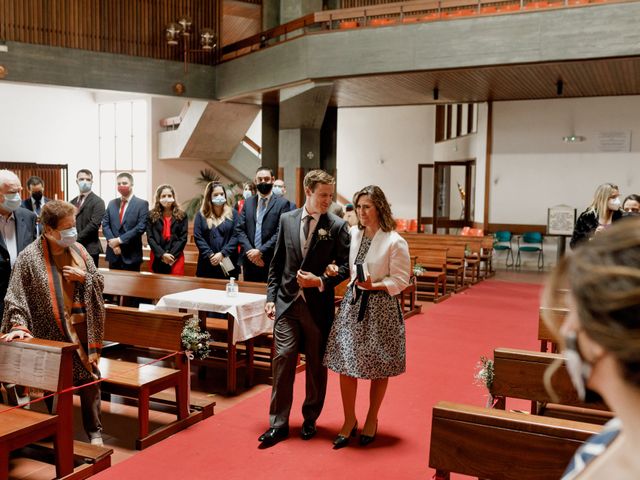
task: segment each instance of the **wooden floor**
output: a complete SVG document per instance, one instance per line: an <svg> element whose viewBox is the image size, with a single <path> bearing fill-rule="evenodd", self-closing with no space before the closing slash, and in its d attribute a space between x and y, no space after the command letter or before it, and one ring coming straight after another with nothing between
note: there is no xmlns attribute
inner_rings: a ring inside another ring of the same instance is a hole
<svg viewBox="0 0 640 480"><path fill-rule="evenodd" d="M137 428L137 408L133 402L114 396L110 402L102 401L103 423L104 427L103 438L106 445L114 449L112 464L120 462L137 453L133 433ZM215 392L223 391L226 380L225 372L221 369L217 370L208 369L205 380L198 379L197 371L192 372L192 395L195 400L200 399L213 399L216 403L215 412L218 413L237 404L245 399L255 395L271 387L265 383L267 378L266 373L257 372L255 385L249 389L239 390L238 395L229 397ZM49 480L55 477L55 467L34 459L13 457L9 479ZM547 274L534 272L517 272L500 268L493 279L499 280L540 284L544 282ZM150 411L150 421L152 425L168 423L176 418L169 407L153 406L160 409ZM74 426L76 433L76 439L85 441L80 415L79 396L74 398ZM428 309L432 304L423 302L423 309ZM239 385L243 381L242 372L240 372ZM268 420L265 410L265 427Z"/></svg>

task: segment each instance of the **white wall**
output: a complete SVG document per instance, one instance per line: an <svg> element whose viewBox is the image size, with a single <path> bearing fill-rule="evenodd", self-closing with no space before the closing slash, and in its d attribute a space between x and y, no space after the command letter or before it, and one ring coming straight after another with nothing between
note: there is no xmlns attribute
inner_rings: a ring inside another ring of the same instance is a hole
<svg viewBox="0 0 640 480"><path fill-rule="evenodd" d="M417 181L418 163L433 163L433 150L435 122L435 108L431 106L407 106L399 107L343 108L338 110L337 146L338 193L350 200L355 192L365 186L372 184L378 185L385 192L391 205L394 216L401 218L417 218Z"/></svg>
<svg viewBox="0 0 640 480"><path fill-rule="evenodd" d="M77 188L74 182L76 170L87 168L95 172L98 170L98 110L92 93L86 90L28 85L5 82L0 82L0 103L2 115L0 115L0 162L22 162L46 164L68 164L69 184L68 200L77 195Z"/></svg>
<svg viewBox="0 0 640 480"><path fill-rule="evenodd" d="M640 141L633 141L640 136L640 96L561 99L535 101L495 102L493 112L494 130L491 166L490 223L506 223L546 225L547 207L566 203L578 209L578 214L589 205L597 185L606 182L618 183L622 195L640 192ZM631 151L626 153L611 153L598 151L597 133L621 130L631 131ZM562 137L572 134L585 137L586 141L577 143L564 143Z"/></svg>

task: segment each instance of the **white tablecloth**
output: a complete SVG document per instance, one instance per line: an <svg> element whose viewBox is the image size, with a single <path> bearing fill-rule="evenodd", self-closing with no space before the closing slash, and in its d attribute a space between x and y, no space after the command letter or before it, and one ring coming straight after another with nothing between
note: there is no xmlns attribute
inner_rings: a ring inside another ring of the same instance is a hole
<svg viewBox="0 0 640 480"><path fill-rule="evenodd" d="M190 311L202 311L229 314L234 318L233 343L244 341L264 333L270 333L273 329L273 321L268 318L264 311L267 295L245 293L239 292L237 297L228 297L225 291L206 289L195 289L187 291L166 295L160 299L156 305L156 309L169 310L186 309Z"/></svg>

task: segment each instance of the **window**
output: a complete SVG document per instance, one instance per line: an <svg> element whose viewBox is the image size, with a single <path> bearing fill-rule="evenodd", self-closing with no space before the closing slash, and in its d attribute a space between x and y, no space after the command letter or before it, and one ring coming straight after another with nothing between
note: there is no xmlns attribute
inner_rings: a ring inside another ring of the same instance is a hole
<svg viewBox="0 0 640 480"><path fill-rule="evenodd" d="M134 192L137 197L147 200L148 182L147 170L149 162L147 108L147 102L142 100L99 104L99 175L95 182L104 201L108 202L118 196L116 184L116 176L122 172L130 172L134 178Z"/></svg>
<svg viewBox="0 0 640 480"><path fill-rule="evenodd" d="M442 105L436 105L435 141L439 142L474 133L477 133L477 104L452 104Z"/></svg>

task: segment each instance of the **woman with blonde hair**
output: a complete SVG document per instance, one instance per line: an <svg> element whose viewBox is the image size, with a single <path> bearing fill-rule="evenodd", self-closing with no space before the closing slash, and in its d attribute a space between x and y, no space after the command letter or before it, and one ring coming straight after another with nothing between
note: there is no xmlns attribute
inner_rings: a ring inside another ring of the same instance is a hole
<svg viewBox="0 0 640 480"><path fill-rule="evenodd" d="M329 336L324 361L328 368L340 374L340 385L344 415L344 423L333 443L335 450L348 446L350 438L356 434L358 425L355 408L358 379L371 380L368 413L360 435L360 444L364 446L374 441L378 427L378 414L387 389L389 377L400 375L405 371L406 355L405 327L402 311L396 296L408 286L410 277L410 260L407 242L395 230L395 222L384 193L378 186L368 186L357 192L353 199L359 223L349 229L351 238L349 260L351 271L351 281L344 296ZM326 274L335 273L335 268L328 267Z"/></svg>
<svg viewBox="0 0 640 480"><path fill-rule="evenodd" d="M622 216L620 199L618 186L611 183L605 183L598 186L591 204L579 217L576 222L570 244L571 249L592 238L595 234L600 232L607 228Z"/></svg>
<svg viewBox="0 0 640 480"><path fill-rule="evenodd" d="M237 277L237 249L238 241L234 231L239 219L238 212L229 205L225 188L222 184L215 182L210 182L205 189L201 210L197 213L194 222L194 236L199 252L196 277L219 278Z"/></svg>
<svg viewBox="0 0 640 480"><path fill-rule="evenodd" d="M151 249L150 258L150 270L155 273L179 275L184 275L184 256L183 252L187 242L188 228L188 219L185 212L179 208L173 186L164 183L157 188L155 196L155 204L148 216L147 231L147 239Z"/></svg>
<svg viewBox="0 0 640 480"><path fill-rule="evenodd" d="M571 379L580 398L584 400L595 399L593 392L601 396L616 417L606 424L602 432L588 440L577 452L564 475L562 480L599 478L632 479L640 478L640 456L636 453L640 440L640 340L640 218L631 218L620 222L581 247L571 256L564 258L553 273L545 290L543 304L550 306L559 304L560 288L569 287L568 306L570 311L559 333L560 343ZM551 367L546 377L550 377L554 374Z"/></svg>

